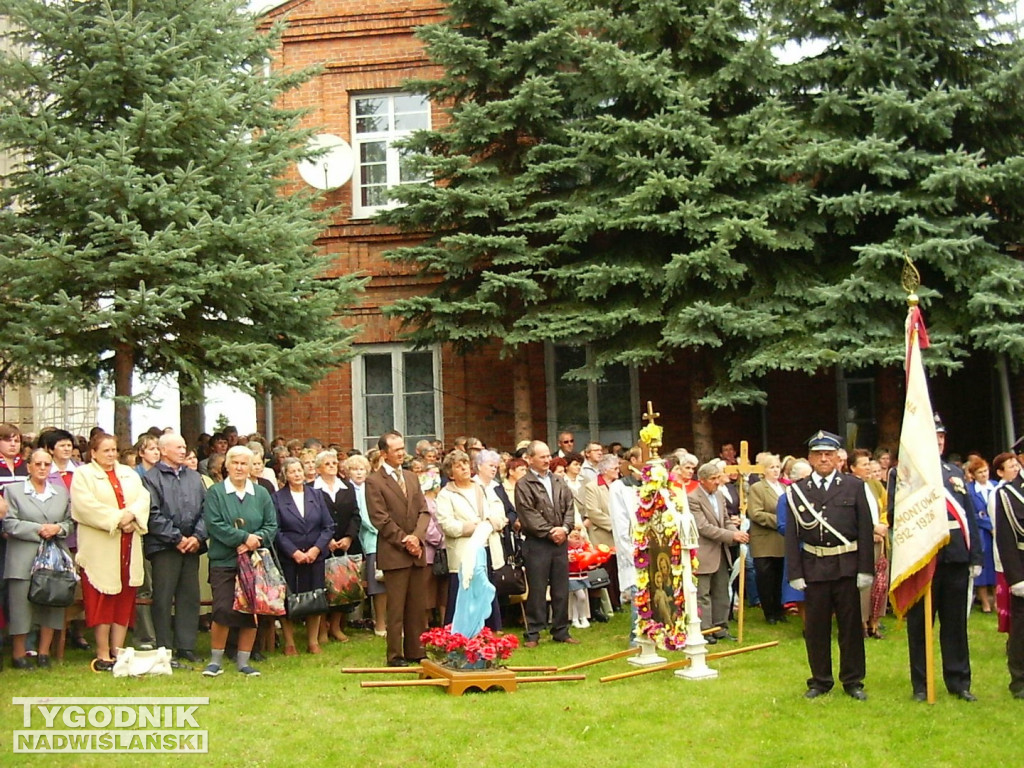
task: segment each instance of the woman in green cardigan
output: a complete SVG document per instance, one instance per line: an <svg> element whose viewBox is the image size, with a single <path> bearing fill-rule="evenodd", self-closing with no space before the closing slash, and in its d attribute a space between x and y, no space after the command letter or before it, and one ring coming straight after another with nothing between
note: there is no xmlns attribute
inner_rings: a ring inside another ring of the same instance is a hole
<svg viewBox="0 0 1024 768"><path fill-rule="evenodd" d="M214 677L221 675L224 652L230 627L238 627L238 651L236 661L238 671L249 678L261 674L248 663L257 631L256 616L233 610L235 579L237 572L238 555L263 547L272 547L277 528L277 517L270 494L261 486L252 483L249 477L254 454L245 446L233 446L225 456L227 479L209 488L204 503L204 516L209 536L210 581L213 597L211 639L211 661L203 670L203 676Z"/></svg>

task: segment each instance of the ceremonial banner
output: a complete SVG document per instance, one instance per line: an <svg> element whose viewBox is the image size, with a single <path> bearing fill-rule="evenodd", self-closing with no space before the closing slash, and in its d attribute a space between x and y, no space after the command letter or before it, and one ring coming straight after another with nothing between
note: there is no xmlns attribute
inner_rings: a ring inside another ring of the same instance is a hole
<svg viewBox="0 0 1024 768"><path fill-rule="evenodd" d="M929 587L935 568L935 555L949 540L944 489L933 414L920 351L928 346L927 335L919 308L913 305L909 310L906 324L907 344L906 366L907 392L901 433L894 508L890 598L895 614L901 617L921 598Z"/></svg>

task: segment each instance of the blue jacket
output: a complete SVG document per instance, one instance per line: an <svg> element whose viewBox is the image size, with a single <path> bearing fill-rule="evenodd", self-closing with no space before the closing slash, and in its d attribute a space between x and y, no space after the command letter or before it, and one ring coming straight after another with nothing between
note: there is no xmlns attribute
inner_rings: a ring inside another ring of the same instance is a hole
<svg viewBox="0 0 1024 768"><path fill-rule="evenodd" d="M148 533L144 537L144 551L148 558L157 552L176 548L177 544L184 538L195 536L200 542L200 552L206 551L208 535L203 510L206 488L199 473L184 466L179 467L179 473L161 460L142 476L144 486L150 492L151 504Z"/></svg>

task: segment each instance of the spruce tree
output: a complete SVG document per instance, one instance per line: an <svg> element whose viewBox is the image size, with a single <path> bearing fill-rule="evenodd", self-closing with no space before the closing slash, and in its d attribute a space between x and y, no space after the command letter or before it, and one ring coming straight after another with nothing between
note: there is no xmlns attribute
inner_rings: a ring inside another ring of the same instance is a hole
<svg viewBox="0 0 1024 768"><path fill-rule="evenodd" d="M502 0L452 0L450 19L421 33L429 56L446 71L438 80L420 86L436 100L449 100L451 123L411 142L439 183L400 189L395 195L408 205L387 214L386 221L434 231L422 244L393 253L441 274L444 279L430 295L399 303L394 309L414 326L413 338L471 344L498 338L505 348L546 341L591 345L595 365L570 374L595 378L608 363L646 365L678 358L695 372L697 398L710 407L762 399L757 379L736 374L739 367L767 338L781 337L803 304L800 255L812 241L791 223L811 199L805 186L790 184L794 123L773 93L775 67L768 38L743 4L731 0L604 3Z"/></svg>
<svg viewBox="0 0 1024 768"><path fill-rule="evenodd" d="M200 392L204 381L220 380L250 391L281 392L310 385L345 355L354 332L337 321L361 284L353 278L324 278L327 262L313 245L326 220L308 195L284 191L283 173L304 155L309 132L299 127L300 114L279 105L284 95L311 74L267 70L281 29L260 35L244 0L0 0L0 14L10 18L16 52L0 56L0 147L19 159L2 183L0 215L0 281L5 285L6 328L2 356L12 372L49 371L60 385L94 381L103 370L115 375L118 435L128 437L127 404L131 395L131 372L176 373L185 398Z"/></svg>
<svg viewBox="0 0 1024 768"><path fill-rule="evenodd" d="M849 368L902 364L906 296L899 282L905 255L912 260L922 275L921 297L933 344L926 358L931 366L950 369L975 349L1005 354L1018 363L1024 359L1019 321L1024 311L1024 271L1015 250L1024 235L1024 164L1021 157L1024 135L1024 50L1015 30L1005 24L1012 7L997 0L874 0L837 3L777 0L773 7L783 36L812 43L815 51L786 67L785 99L800 116L806 141L801 150L801 177L812 190L820 226L814 237L815 268L822 278L808 321L809 333L750 362L751 368L768 368L782 355L790 355L800 369L814 370L837 362Z"/></svg>

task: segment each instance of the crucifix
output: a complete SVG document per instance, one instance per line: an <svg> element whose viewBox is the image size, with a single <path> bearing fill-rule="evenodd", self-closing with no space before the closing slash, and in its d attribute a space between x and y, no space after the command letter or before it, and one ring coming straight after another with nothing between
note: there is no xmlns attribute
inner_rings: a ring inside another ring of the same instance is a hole
<svg viewBox="0 0 1024 768"><path fill-rule="evenodd" d="M750 474L764 474L765 468L758 464L751 464L749 460L747 441L741 441L740 446L739 460L737 464L725 467L725 471L734 470L740 472L738 487L741 528L746 517L747 505L747 479ZM740 545L740 562L738 600L739 604L737 621L738 629L738 642L742 643L744 631L746 554L744 545Z"/></svg>

